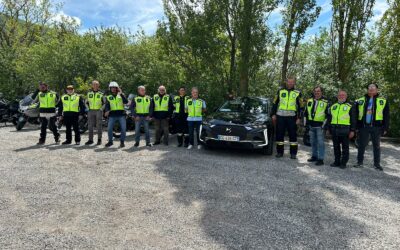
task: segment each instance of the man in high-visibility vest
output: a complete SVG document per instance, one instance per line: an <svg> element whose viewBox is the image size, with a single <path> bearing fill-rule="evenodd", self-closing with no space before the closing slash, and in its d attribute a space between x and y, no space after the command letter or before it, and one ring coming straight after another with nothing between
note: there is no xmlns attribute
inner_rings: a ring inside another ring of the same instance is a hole
<svg viewBox="0 0 400 250"><path fill-rule="evenodd" d="M196 130L197 148L201 150L200 138L199 140L200 132L200 128L202 123L202 119L206 110L206 102L203 100L199 98L199 91L197 87L193 87L191 91L191 98L187 100L185 107L185 109L188 113L188 117L187 119L188 123L189 137L189 145L187 149L192 149L194 145L194 133Z"/></svg>
<svg viewBox="0 0 400 250"><path fill-rule="evenodd" d="M385 135L389 128L390 115L389 114L389 104L386 99L378 93L378 86L375 82L368 85L368 91L366 95L356 100L356 105L355 109L356 113L358 134L358 151L357 164L353 167L362 167L364 158L365 149L368 144L370 137L373 145L374 165L375 169L382 171L383 169L380 163L381 154L380 145L381 135Z"/></svg>
<svg viewBox="0 0 400 250"><path fill-rule="evenodd" d="M86 108L84 104L83 98L74 92L74 88L72 84L66 87L66 94L61 97L62 104L58 111L64 124L66 128L66 140L61 144L66 145L72 143L72 128L74 131L75 137L75 141L76 145L79 145L81 140L80 134L79 123L79 116L84 114Z"/></svg>
<svg viewBox="0 0 400 250"><path fill-rule="evenodd" d="M174 108L173 103L172 97L166 93L166 88L162 84L158 89L158 94L154 95L153 99L153 103L154 109L153 114L155 130L155 136L156 136L154 145L157 145L161 143L161 138L163 135L163 141L164 145L168 145L169 131L169 121L171 117Z"/></svg>
<svg viewBox="0 0 400 250"><path fill-rule="evenodd" d="M323 127L328 115L329 105L328 101L323 97L323 92L322 87L318 86L313 89L313 98L308 99L305 109L304 115L306 118L306 124L309 128L309 132L312 149L312 157L307 162L314 162L318 166L324 164L325 148L324 136Z"/></svg>
<svg viewBox="0 0 400 250"><path fill-rule="evenodd" d="M56 123L56 107L59 107L60 103L60 99L57 93L53 92L48 89L48 84L43 82L39 82L39 88L32 96L34 103L39 103L39 113L41 125L41 130L39 142L36 144L40 145L44 145L46 139L47 129L48 127L52 131L56 143L60 142L59 141L60 135L57 128Z"/></svg>
<svg viewBox="0 0 400 250"><path fill-rule="evenodd" d="M272 110L272 120L276 127L276 145L277 153L276 157L281 158L284 153L284 138L286 131L288 131L289 137L290 147L290 151L291 159L296 159L298 149L297 136L297 125L300 124L300 119L303 105L302 96L300 91L295 89L296 81L294 77L288 77L286 83L286 87L279 90L277 95L274 100Z"/></svg>
<svg viewBox="0 0 400 250"><path fill-rule="evenodd" d="M143 126L145 131L146 147L152 147L150 140L149 123L151 119L153 110L153 105L151 97L146 95L146 90L144 86L139 86L137 91L138 95L132 99L130 109L131 107L131 115L135 122L135 142L134 147L138 147L140 142L141 130L141 126Z"/></svg>
<svg viewBox="0 0 400 250"><path fill-rule="evenodd" d="M97 132L98 142L97 140L97 145L101 145L102 141L102 129L103 111L104 97L104 93L100 91L100 83L95 79L92 83L92 90L88 92L87 97L86 103L89 109L88 114L88 120L89 140L84 145L90 145L94 143L93 139L94 135L94 126L96 126Z"/></svg>
<svg viewBox="0 0 400 250"><path fill-rule="evenodd" d="M175 127L177 135L178 143L178 147L182 147L183 144L185 146L183 147L188 147L189 142L188 131L188 125L187 120L188 114L186 110L185 109L185 104L189 98L186 94L186 90L183 86L179 88L178 96L174 96L174 109L173 120Z"/></svg>
<svg viewBox="0 0 400 250"><path fill-rule="evenodd" d="M344 90L339 90L337 97L338 101L330 107L329 111L328 120L329 130L332 136L334 151L335 161L329 166L334 167L339 167L343 169L347 167L347 163L349 159L349 140L354 137L354 133L356 124L353 107L347 100L347 94Z"/></svg>
<svg viewBox="0 0 400 250"><path fill-rule="evenodd" d="M126 123L125 104L127 104L128 100L122 91L117 82L110 82L109 89L111 94L106 97L105 112L105 117L108 117L108 142L104 147L109 147L113 145L113 131L115 123L118 121L120 125L121 134L120 135L120 148L125 147L126 127Z"/></svg>

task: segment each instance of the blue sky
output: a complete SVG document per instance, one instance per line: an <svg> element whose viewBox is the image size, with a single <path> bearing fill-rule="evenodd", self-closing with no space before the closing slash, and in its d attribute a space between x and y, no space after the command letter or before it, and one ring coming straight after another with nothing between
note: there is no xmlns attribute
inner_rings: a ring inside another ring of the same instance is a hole
<svg viewBox="0 0 400 250"><path fill-rule="evenodd" d="M154 34L157 26L157 20L163 19L163 8L161 0L64 0L64 5L62 10L58 15L68 16L75 19L80 25L80 30L82 33L93 27L100 26L110 27L118 25L118 26L129 29L134 32L141 28L148 34ZM330 4L331 0L317 0L318 5L322 7L321 15L312 27L307 31L307 35L311 35L317 33L320 27L326 27L330 22L330 18L332 13ZM375 15L372 21L372 23L379 19L387 8L386 0L376 0L376 4L374 8ZM273 27L277 26L281 21L280 8L277 8L270 16L268 23Z"/></svg>

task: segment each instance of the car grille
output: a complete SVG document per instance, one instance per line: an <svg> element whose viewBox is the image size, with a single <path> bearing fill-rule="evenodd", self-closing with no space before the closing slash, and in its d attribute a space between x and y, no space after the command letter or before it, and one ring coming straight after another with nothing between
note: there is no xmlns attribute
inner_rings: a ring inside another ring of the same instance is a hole
<svg viewBox="0 0 400 250"><path fill-rule="evenodd" d="M242 140L246 139L247 131L245 127L241 126L231 126L221 125L217 125L211 129L214 136L222 135L231 136L239 136L240 138L240 140Z"/></svg>

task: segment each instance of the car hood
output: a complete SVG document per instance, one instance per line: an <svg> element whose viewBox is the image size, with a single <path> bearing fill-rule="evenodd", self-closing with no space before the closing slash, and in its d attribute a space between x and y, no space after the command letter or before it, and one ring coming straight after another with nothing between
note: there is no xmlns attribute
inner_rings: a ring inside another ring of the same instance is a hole
<svg viewBox="0 0 400 250"><path fill-rule="evenodd" d="M230 112L217 112L207 118L209 119L207 119L209 123L217 125L229 124L246 125L257 124L261 124L265 123L270 119L268 115L266 114L252 114L248 113Z"/></svg>

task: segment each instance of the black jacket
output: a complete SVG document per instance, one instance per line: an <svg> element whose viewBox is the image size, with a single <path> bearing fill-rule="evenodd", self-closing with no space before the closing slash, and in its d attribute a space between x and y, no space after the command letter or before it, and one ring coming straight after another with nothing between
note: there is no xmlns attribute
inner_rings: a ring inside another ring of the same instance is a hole
<svg viewBox="0 0 400 250"><path fill-rule="evenodd" d="M285 89L289 91L289 96L291 91L295 90L294 88L292 89L283 88L279 89L277 94L273 102L272 111L271 109L272 115L276 115L276 113L277 113L280 100L280 91L283 89ZM297 118L301 118L301 116L303 105L302 100L302 96L301 91L296 101L297 109L296 113L297 117Z"/></svg>
<svg viewBox="0 0 400 250"><path fill-rule="evenodd" d="M322 127L324 122L313 121L308 119L308 109L306 106L304 109L304 116L306 119L306 124L307 126L316 127ZM327 107L325 111L326 116L328 119L329 113L330 105L328 101L323 97L319 100L323 100L327 102L328 103ZM315 112L315 105L314 104L311 111L313 115ZM315 100L313 97L312 99L315 101ZM308 100L307 103L306 105L308 105Z"/></svg>
<svg viewBox="0 0 400 250"><path fill-rule="evenodd" d="M108 100L107 101L107 96L105 96L105 100L106 104L105 103L105 108L104 112L109 112L109 116L124 116L125 114L125 110L119 110L111 111L110 108L110 104ZM121 93L120 95L123 101L123 104L127 104L128 102L128 100L125 95ZM112 94L113 96L117 96L117 94Z"/></svg>
<svg viewBox="0 0 400 250"><path fill-rule="evenodd" d="M171 118L174 108L173 102L173 98L174 97L170 96L168 104L168 111L153 111L153 117L156 119L164 119ZM155 101L153 97L152 99L152 104L154 108L155 106L155 105L156 99ZM158 94L161 98L160 97L158 101L161 102L162 98L164 95L160 96L162 95Z"/></svg>
<svg viewBox="0 0 400 250"><path fill-rule="evenodd" d="M379 93L378 95L373 98L375 98L375 102L373 103L372 126L377 127L382 127L384 131L388 131L389 127L390 117L389 107L389 103L387 100L385 107L383 111L383 120L381 121L375 121L376 109L377 104L376 106L377 98L379 97ZM363 117L361 121L358 120L359 112L359 107L360 103L356 102L355 103L355 110L357 122L357 129L362 128L369 125L366 124L366 114L368 107L368 105L370 98L368 95L365 95L365 102L364 106Z"/></svg>
<svg viewBox="0 0 400 250"><path fill-rule="evenodd" d="M356 122L355 109L355 105L352 105L348 102L347 101L343 103L347 103L349 104L352 106L349 112L350 116L350 126L348 126L350 130L351 131L355 131L356 127ZM342 127L346 127L346 125L333 125L331 124L332 120L332 116L329 108L327 123L327 128L331 131L332 128L334 127L338 127L338 126ZM332 107L334 105L333 103Z"/></svg>
<svg viewBox="0 0 400 250"><path fill-rule="evenodd" d="M56 112L56 108L39 108L39 112L42 113L54 113ZM36 102L39 102L39 98L38 94L42 92L39 90L37 90L33 93L32 98L36 104ZM62 104L58 94L56 94L56 107L61 108L59 107L63 105ZM50 91L48 91L43 92L46 93Z"/></svg>
<svg viewBox="0 0 400 250"><path fill-rule="evenodd" d="M85 114L86 110L86 106L85 106L83 97L81 96L80 95L79 104L79 112L73 112L67 111L69 112L63 112L63 105L62 100L60 100L60 104L58 108L58 115L61 116L77 116Z"/></svg>
<svg viewBox="0 0 400 250"><path fill-rule="evenodd" d="M151 117L153 113L154 105L153 100L152 102L152 98L149 99L151 100L150 102L149 113L147 114L136 114L136 101L134 97L131 102L130 108L131 112L131 116L135 117L139 116L137 117L144 117L149 116ZM140 96L139 94L138 96Z"/></svg>

